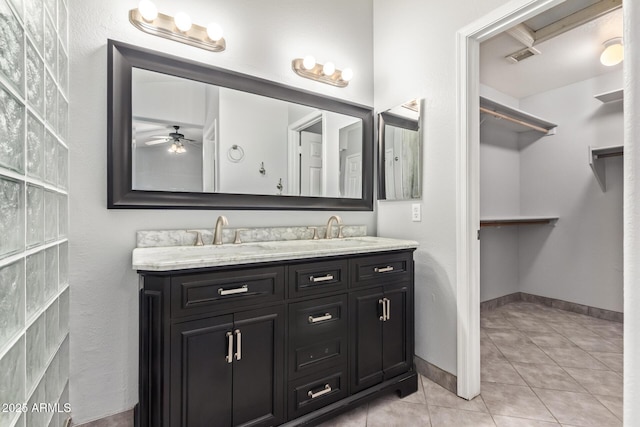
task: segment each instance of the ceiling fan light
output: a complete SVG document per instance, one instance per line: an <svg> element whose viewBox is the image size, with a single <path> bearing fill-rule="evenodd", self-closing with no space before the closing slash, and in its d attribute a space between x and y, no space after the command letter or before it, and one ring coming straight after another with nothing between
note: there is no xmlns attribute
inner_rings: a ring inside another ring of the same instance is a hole
<svg viewBox="0 0 640 427"><path fill-rule="evenodd" d="M613 66L618 64L623 61L624 57L624 48L622 42L622 38L618 37L609 40L604 43L605 48L600 57L600 61L603 65L608 66Z"/></svg>

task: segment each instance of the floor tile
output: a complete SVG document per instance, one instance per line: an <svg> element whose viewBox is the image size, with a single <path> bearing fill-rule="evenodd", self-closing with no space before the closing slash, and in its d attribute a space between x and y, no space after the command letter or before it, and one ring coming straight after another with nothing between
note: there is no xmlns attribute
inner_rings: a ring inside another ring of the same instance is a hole
<svg viewBox="0 0 640 427"><path fill-rule="evenodd" d="M581 392L587 392L578 382L561 367L552 365L530 364L522 364L514 363L513 366L530 387L537 387L547 389Z"/></svg>
<svg viewBox="0 0 640 427"><path fill-rule="evenodd" d="M506 361L506 359L502 353L498 349L490 340L481 340L481 364L485 361Z"/></svg>
<svg viewBox="0 0 640 427"><path fill-rule="evenodd" d="M573 368L565 368L566 371L579 383L592 394L612 396L623 396L623 377L620 375L612 371L597 370Z"/></svg>
<svg viewBox="0 0 640 427"><path fill-rule="evenodd" d="M509 362L496 361L486 360L481 362L481 382L488 382L504 384L521 385L527 385L523 379Z"/></svg>
<svg viewBox="0 0 640 427"><path fill-rule="evenodd" d="M540 347L563 348L576 347L573 343L562 335L556 332L543 332L527 331L525 333L532 342Z"/></svg>
<svg viewBox="0 0 640 427"><path fill-rule="evenodd" d="M535 392L549 409L560 423L588 427L601 427L605 426L610 427L622 426L621 421L616 417L592 395L588 394L564 391L546 390L534 388Z"/></svg>
<svg viewBox="0 0 640 427"><path fill-rule="evenodd" d="M497 345L525 345L533 343L524 333L517 330L499 329L501 330L488 330L487 332L492 342Z"/></svg>
<svg viewBox="0 0 640 427"><path fill-rule="evenodd" d="M367 427L367 419L368 407L367 405L363 405L331 420L321 424L317 427Z"/></svg>
<svg viewBox="0 0 640 427"><path fill-rule="evenodd" d="M573 322L569 321L548 321L547 324L557 332L567 337L574 337L578 336L598 338L601 337L583 326Z"/></svg>
<svg viewBox="0 0 640 427"><path fill-rule="evenodd" d="M538 319L509 319L509 321L513 326L519 330L524 331L549 332L556 332L549 324Z"/></svg>
<svg viewBox="0 0 640 427"><path fill-rule="evenodd" d="M519 418L498 415L494 415L493 418L495 423L497 427L550 427L559 426L561 425L555 422L550 422Z"/></svg>
<svg viewBox="0 0 640 427"><path fill-rule="evenodd" d="M598 360L604 364L609 368L614 371L621 374L623 371L623 353L610 353L594 352L590 352L590 355Z"/></svg>
<svg viewBox="0 0 640 427"><path fill-rule="evenodd" d="M621 420L623 420L623 396L607 396L595 395L593 396L608 409L617 417Z"/></svg>
<svg viewBox="0 0 640 427"><path fill-rule="evenodd" d="M533 391L528 387L488 383L482 383L481 395L491 414L496 415L502 415L546 421L555 421L554 417L548 411Z"/></svg>
<svg viewBox="0 0 640 427"><path fill-rule="evenodd" d="M491 415L484 413L467 411L441 407L433 406L429 408L431 417L431 427L450 427L454 426L459 427L495 427L496 424L493 421ZM413 426L417 426L417 424L409 424Z"/></svg>
<svg viewBox="0 0 640 427"><path fill-rule="evenodd" d="M567 337L575 344L579 347L586 351L591 352L601 352L618 353L622 353L622 350L615 344L598 336L599 337L573 336Z"/></svg>
<svg viewBox="0 0 640 427"><path fill-rule="evenodd" d="M607 370L608 368L603 364L578 347L572 348L542 348L542 350L560 366L566 367Z"/></svg>
<svg viewBox="0 0 640 427"><path fill-rule="evenodd" d="M427 403L426 398L423 387L422 378L423 376L419 374L418 383L418 390L415 392L401 399L403 402L408 403L425 404Z"/></svg>
<svg viewBox="0 0 640 427"><path fill-rule="evenodd" d="M553 365L556 363L550 358L539 348L535 344L523 345L504 345L496 344L501 353L505 356L507 360L513 363L528 363L549 364Z"/></svg>
<svg viewBox="0 0 640 427"><path fill-rule="evenodd" d="M406 403L402 400L392 401L391 402L382 400L370 403L367 418L366 427L399 427L414 426L427 427L431 426L428 405L410 403Z"/></svg>
<svg viewBox="0 0 640 427"><path fill-rule="evenodd" d="M498 315L500 316L481 316L480 322L481 328L490 329L516 329L504 316Z"/></svg>
<svg viewBox="0 0 640 427"><path fill-rule="evenodd" d="M602 337L607 339L615 337L616 338L623 338L623 328L622 324L614 322L609 322L609 324L593 325L585 325L586 328Z"/></svg>
<svg viewBox="0 0 640 427"><path fill-rule="evenodd" d="M423 385L428 405L431 406L435 406L479 412L487 413L488 411L482 398L479 396L469 401L465 399L461 398L426 378L422 377L423 381Z"/></svg>

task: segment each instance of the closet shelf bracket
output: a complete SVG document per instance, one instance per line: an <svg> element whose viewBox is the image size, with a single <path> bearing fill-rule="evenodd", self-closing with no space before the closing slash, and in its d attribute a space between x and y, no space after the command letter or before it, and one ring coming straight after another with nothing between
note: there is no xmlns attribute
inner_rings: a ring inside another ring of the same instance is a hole
<svg viewBox="0 0 640 427"><path fill-rule="evenodd" d="M482 96L480 98L480 112L491 116L497 119L502 120L506 127L516 132L535 131L545 136L556 134L557 125L553 123L535 116L526 112L507 106Z"/></svg>
<svg viewBox="0 0 640 427"><path fill-rule="evenodd" d="M623 156L623 145L617 145L615 146L593 148L589 146L588 151L589 155L588 160L595 177L603 192L606 192L606 181L605 165L604 158Z"/></svg>

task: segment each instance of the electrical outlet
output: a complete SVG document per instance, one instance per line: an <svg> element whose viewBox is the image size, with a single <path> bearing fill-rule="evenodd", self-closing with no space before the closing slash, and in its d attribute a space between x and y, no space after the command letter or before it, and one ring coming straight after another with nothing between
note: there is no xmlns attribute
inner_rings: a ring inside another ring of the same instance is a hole
<svg viewBox="0 0 640 427"><path fill-rule="evenodd" d="M412 204L412 221L415 222L420 222L421 220L421 205L416 203L417 204Z"/></svg>

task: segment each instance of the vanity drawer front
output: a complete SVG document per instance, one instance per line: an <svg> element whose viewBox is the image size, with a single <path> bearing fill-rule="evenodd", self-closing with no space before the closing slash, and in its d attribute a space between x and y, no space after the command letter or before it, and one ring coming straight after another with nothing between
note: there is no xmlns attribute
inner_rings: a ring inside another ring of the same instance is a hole
<svg viewBox="0 0 640 427"><path fill-rule="evenodd" d="M311 377L307 377L289 383L289 419L295 418L339 400L347 396L347 382L346 365L337 369Z"/></svg>
<svg viewBox="0 0 640 427"><path fill-rule="evenodd" d="M351 281L351 286L356 287L365 286L410 279L413 274L413 262L412 253L389 253L352 259L351 270L352 274Z"/></svg>
<svg viewBox="0 0 640 427"><path fill-rule="evenodd" d="M172 299L171 303L172 317L181 317L244 306L265 303L284 299L284 267L268 267L262 268L245 269L238 271L230 271L184 275L172 277Z"/></svg>
<svg viewBox="0 0 640 427"><path fill-rule="evenodd" d="M293 298L346 289L348 280L348 261L344 260L338 260L336 261L321 261L304 264L300 264L289 267L289 277L290 283L289 296Z"/></svg>
<svg viewBox="0 0 640 427"><path fill-rule="evenodd" d="M291 304L289 308L289 370L291 377L296 377L344 363L347 359L348 337L347 294Z"/></svg>

